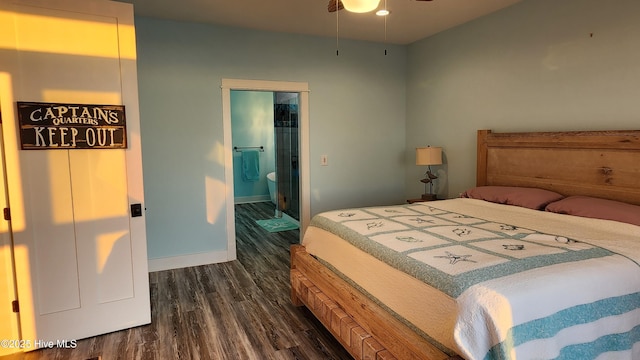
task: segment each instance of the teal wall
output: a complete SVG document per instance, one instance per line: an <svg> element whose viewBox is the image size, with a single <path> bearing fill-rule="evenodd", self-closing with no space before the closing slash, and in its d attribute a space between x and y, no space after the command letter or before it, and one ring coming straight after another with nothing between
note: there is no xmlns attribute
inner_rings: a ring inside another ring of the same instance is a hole
<svg viewBox="0 0 640 360"><path fill-rule="evenodd" d="M149 259L226 250L227 234L225 224L223 136L221 78L307 82L310 90L310 169L311 213L343 207L398 203L405 200L405 89L406 47L345 40L340 40L340 56L336 56L335 39L258 31L136 17L139 91ZM328 154L329 166L320 166L320 157Z"/></svg>
<svg viewBox="0 0 640 360"><path fill-rule="evenodd" d="M249 202L259 200L269 200L269 195L266 176L269 172L275 171L274 121L274 93L262 91L240 91L232 90L230 94L231 111L232 143L233 147L251 147L264 146L264 151L259 153L260 162L259 167L261 175L259 181L247 181L242 178L242 152L233 152L234 180L234 195L236 203Z"/></svg>
<svg viewBox="0 0 640 360"><path fill-rule="evenodd" d="M540 131L638 129L640 122L640 48L639 44L640 34L640 0L617 0L604 3L600 0L525 0L506 9L412 44L408 46L407 85L407 158L414 158L415 147L428 144L442 146L445 153L445 164L439 168L442 173L440 195L453 197L475 184L476 129L492 129L496 131ZM423 190L419 181L424 171L415 166L406 166L407 194L417 194Z"/></svg>

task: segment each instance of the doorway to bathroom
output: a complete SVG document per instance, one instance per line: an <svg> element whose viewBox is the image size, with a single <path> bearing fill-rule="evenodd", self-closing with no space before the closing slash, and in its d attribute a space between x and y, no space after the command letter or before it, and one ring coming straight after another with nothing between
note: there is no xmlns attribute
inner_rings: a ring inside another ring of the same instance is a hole
<svg viewBox="0 0 640 360"><path fill-rule="evenodd" d="M228 260L236 259L236 238L235 209L236 197L241 202L272 202L272 197L269 193L270 178L273 179L272 187L274 213L273 217L283 216L299 221L300 234L303 234L310 219L309 139L309 92L307 83L232 79L222 79L224 146L226 217L228 244ZM258 132L253 128L263 128ZM236 122L240 123L238 130Z"/></svg>
<svg viewBox="0 0 640 360"><path fill-rule="evenodd" d="M299 224L300 216L299 191L300 187L299 158L299 93L244 90L231 90L230 97L231 122L233 151L234 199L235 204L259 202L271 202L275 208L274 216L278 218L283 216L295 223Z"/></svg>

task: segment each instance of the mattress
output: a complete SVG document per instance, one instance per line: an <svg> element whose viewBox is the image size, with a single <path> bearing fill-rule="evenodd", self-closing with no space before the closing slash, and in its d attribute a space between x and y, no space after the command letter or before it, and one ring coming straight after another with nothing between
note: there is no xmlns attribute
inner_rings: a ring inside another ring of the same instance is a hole
<svg viewBox="0 0 640 360"><path fill-rule="evenodd" d="M303 238L303 244L308 252L444 352L461 355L467 359L514 359L595 358L640 359L640 227L611 221L581 218L468 199L453 199L443 201L394 206L336 210L315 215Z"/></svg>

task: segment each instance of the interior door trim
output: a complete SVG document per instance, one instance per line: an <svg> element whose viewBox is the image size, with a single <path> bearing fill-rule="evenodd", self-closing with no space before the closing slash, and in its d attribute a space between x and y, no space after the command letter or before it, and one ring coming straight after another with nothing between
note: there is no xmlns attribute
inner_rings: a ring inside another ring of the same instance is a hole
<svg viewBox="0 0 640 360"><path fill-rule="evenodd" d="M223 125L224 136L223 140L225 179L226 222L227 236L227 260L236 260L235 216L234 199L232 135L230 106L231 108L230 96L231 90L243 90L285 92L295 92L300 94L299 125L299 136L300 142L299 151L300 159L299 163L300 175L300 236L301 238L310 220L310 170L309 125L309 93L308 82L294 82L238 79L223 79L221 83L222 95Z"/></svg>

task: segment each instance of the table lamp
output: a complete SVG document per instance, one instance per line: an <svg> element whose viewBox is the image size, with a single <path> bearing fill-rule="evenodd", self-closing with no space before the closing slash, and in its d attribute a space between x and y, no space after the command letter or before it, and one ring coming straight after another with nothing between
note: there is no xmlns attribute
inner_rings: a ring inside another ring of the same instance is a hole
<svg viewBox="0 0 640 360"><path fill-rule="evenodd" d="M438 165L442 164L442 147L434 147L428 146L424 147L416 148L416 165L423 166L429 166L425 174L425 178L420 180L421 182L425 184L425 192L422 196L422 200L436 200L436 196L433 192L433 182L438 177L431 172L431 165ZM427 194L427 184L429 184L429 191Z"/></svg>

